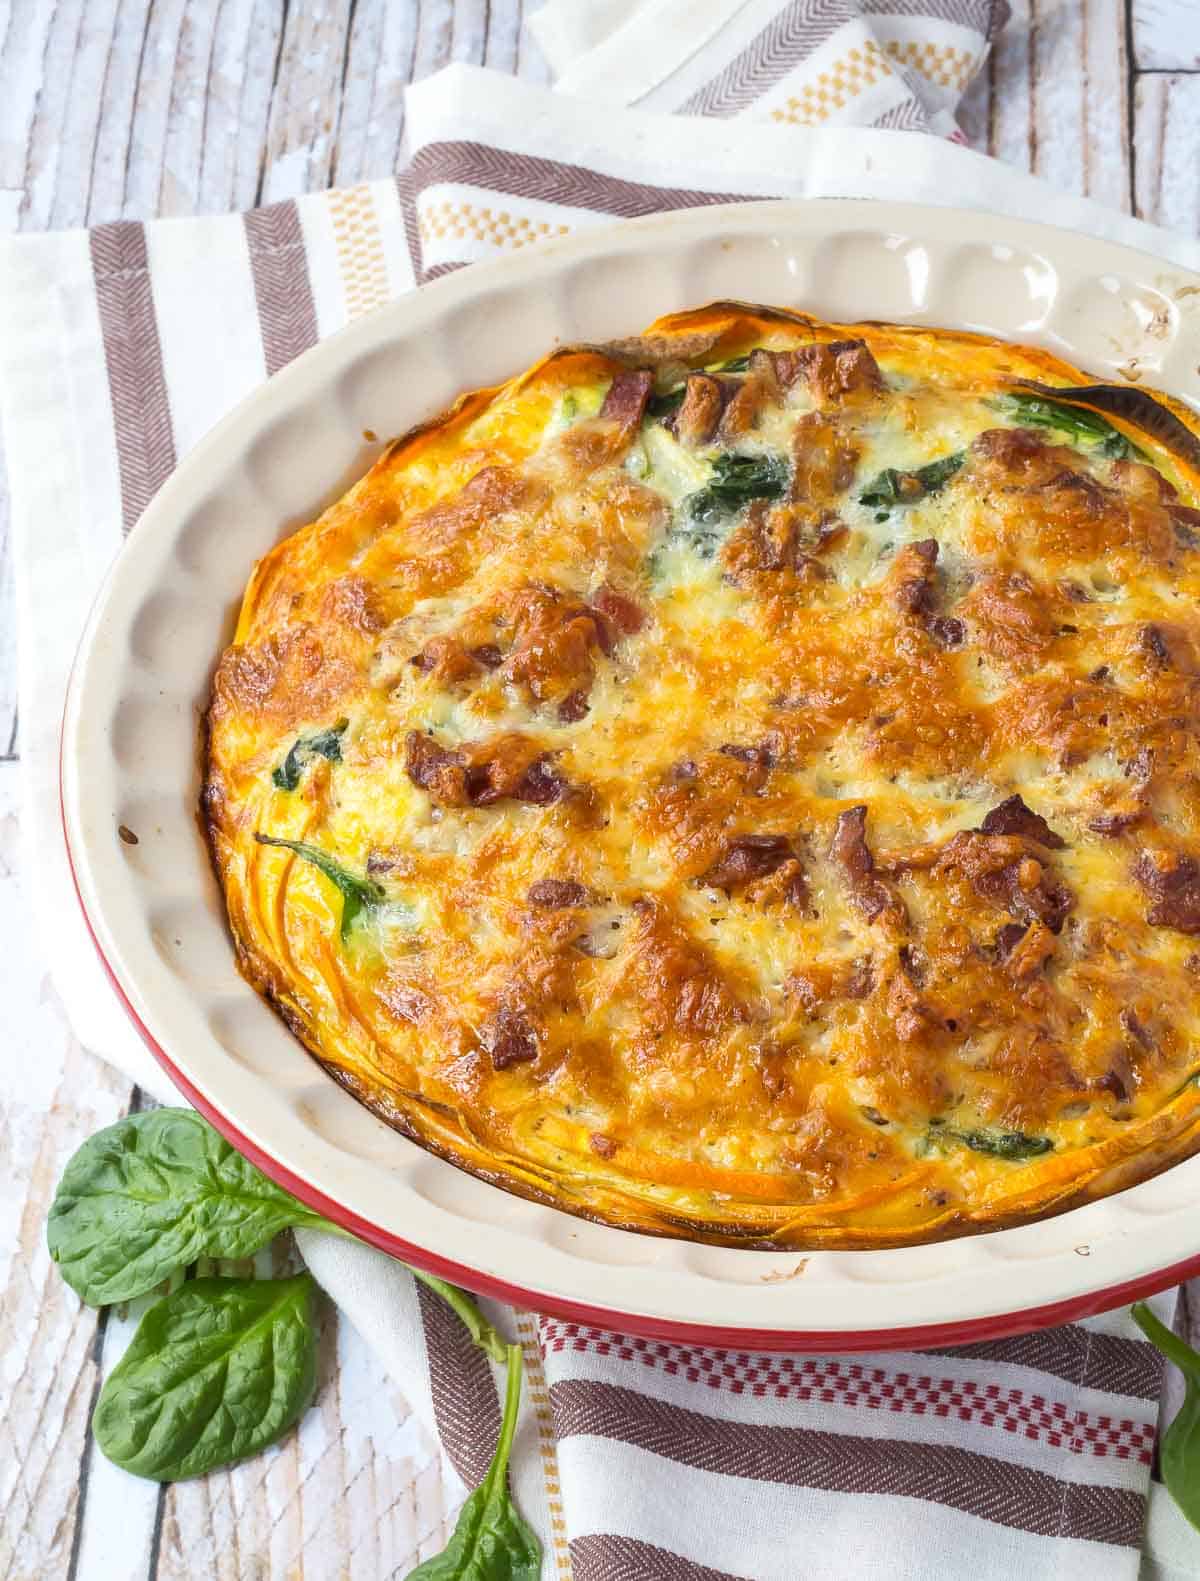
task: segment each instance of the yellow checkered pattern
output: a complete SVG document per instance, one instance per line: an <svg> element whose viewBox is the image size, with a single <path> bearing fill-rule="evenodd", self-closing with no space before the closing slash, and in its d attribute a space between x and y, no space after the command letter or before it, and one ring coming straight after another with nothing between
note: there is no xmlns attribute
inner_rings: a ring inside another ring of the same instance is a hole
<svg viewBox="0 0 1200 1581"><path fill-rule="evenodd" d="M887 54L903 66L912 68L934 85L953 90L963 90L975 68L977 57L972 52L944 44L908 42L901 43L893 40L885 43L884 48Z"/></svg>
<svg viewBox="0 0 1200 1581"><path fill-rule="evenodd" d="M329 194L331 221L345 298L347 317L351 319L387 301L389 297L386 263L378 220L368 185L360 185L352 188L332 190Z"/></svg>
<svg viewBox="0 0 1200 1581"><path fill-rule="evenodd" d="M894 74L882 49L872 40L867 40L862 47L854 47L828 70L820 72L813 83L802 84L796 95L788 98L783 106L772 110L771 118L780 123L809 126L820 124L836 111L841 110L864 90L884 78Z"/></svg>
<svg viewBox="0 0 1200 1581"><path fill-rule="evenodd" d="M509 211L477 206L469 202L457 199L421 203L419 207L419 232L423 242L449 239L458 240L471 239L502 249L516 249L551 236L568 234L569 226L536 220Z"/></svg>

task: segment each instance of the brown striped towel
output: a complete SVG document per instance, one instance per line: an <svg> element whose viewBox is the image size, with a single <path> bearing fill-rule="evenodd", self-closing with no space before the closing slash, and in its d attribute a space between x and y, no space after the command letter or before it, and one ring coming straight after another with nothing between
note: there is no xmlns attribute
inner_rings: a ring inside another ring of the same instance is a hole
<svg viewBox="0 0 1200 1581"><path fill-rule="evenodd" d="M856 196L968 204L1019 215L1039 214L1200 266L1200 246L1066 197L938 137L897 135L894 126L947 130L958 91L982 58L1003 6L976 0L550 0L537 30L569 93L541 90L457 66L408 91L406 164L397 178L289 201L243 217L113 225L0 245L0 388L16 550L27 835L40 880L32 899L54 950L56 984L80 1037L166 1099L172 1097L113 1001L76 914L54 809L58 718L75 641L104 568L175 463L237 400L315 341L435 274L551 236L659 210L758 197ZM516 1455L516 1492L546 1543L546 1576L589 1581L793 1581L800 1577L1132 1580L1137 1575L1157 1417L1158 1362L1122 1313L1016 1340L946 1352L803 1358L656 1343L514 1311L495 1316L524 1346L527 1404ZM378 1252L306 1232L302 1251L344 1312L378 1350L445 1451L448 1485L460 1495L484 1470L499 1420L494 1377L447 1310Z"/></svg>

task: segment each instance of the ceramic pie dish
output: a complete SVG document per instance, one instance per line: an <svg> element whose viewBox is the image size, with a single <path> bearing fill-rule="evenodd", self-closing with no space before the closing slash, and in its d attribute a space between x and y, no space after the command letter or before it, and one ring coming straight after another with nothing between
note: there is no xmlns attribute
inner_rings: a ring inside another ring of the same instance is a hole
<svg viewBox="0 0 1200 1581"><path fill-rule="evenodd" d="M149 1043L186 1093L242 1148L293 1191L385 1249L474 1287L549 1311L649 1333L771 1347L848 1348L981 1338L1096 1311L1183 1276L1196 1249L1187 1224L1200 1161L1191 1160L1119 1194L1043 1221L965 1239L876 1251L766 1252L661 1239L579 1219L499 1191L385 1128L319 1069L238 974L195 813L198 779L196 728L232 609L254 560L338 495L374 455L363 434L403 432L459 394L524 367L532 349L625 335L659 315L717 297L755 298L847 320L882 318L981 331L1044 346L1105 380L1141 379L1195 405L1200 387L1185 346L1193 280L1149 257L1048 229L942 210L840 202L695 211L589 235L455 277L369 317L313 351L244 404L185 462L138 527L98 603L81 651L64 724L63 787L67 839L85 913L109 972ZM139 831L136 846L118 839L121 825Z"/></svg>

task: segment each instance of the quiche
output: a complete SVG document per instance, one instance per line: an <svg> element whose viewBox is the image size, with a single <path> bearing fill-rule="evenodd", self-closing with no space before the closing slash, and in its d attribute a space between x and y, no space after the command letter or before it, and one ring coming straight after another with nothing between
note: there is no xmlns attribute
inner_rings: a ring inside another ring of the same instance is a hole
<svg viewBox="0 0 1200 1581"><path fill-rule="evenodd" d="M563 346L501 387L476 391L386 448L349 493L256 565L207 709L202 809L242 971L331 1075L407 1137L496 1185L617 1226L752 1247L892 1246L1019 1222L1117 1190L1200 1147L1200 418L1166 397L1096 382L1044 351L924 326L826 324L801 313L724 301L659 320L642 337L608 346Z"/></svg>

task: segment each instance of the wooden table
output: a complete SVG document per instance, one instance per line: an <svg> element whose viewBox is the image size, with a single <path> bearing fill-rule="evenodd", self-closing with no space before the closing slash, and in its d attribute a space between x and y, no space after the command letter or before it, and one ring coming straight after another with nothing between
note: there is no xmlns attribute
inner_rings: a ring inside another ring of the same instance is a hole
<svg viewBox="0 0 1200 1581"><path fill-rule="evenodd" d="M447 1519L437 1462L401 1396L357 1338L328 1314L319 1404L285 1446L236 1470L160 1490L117 1474L91 1445L87 1426L101 1375L126 1343L128 1320L82 1309L48 1263L42 1239L46 1211L65 1158L89 1133L123 1115L136 1099L128 1083L84 1050L69 1032L26 924L18 847L18 722L7 514L0 486L0 995L7 1037L0 1072L0 1126L5 1183L0 1199L0 1561L1 1581L145 1581L152 1578L315 1581L399 1577L444 1541ZM403 127L403 85L457 59L545 81L545 64L522 30L522 0L332 0L317 6L250 0L0 0L0 229L41 230L160 215L234 211L332 184L348 184L395 169ZM1013 16L960 117L972 145L1070 190L1193 234L1200 226L1200 7L1195 0L1011 0Z"/></svg>

